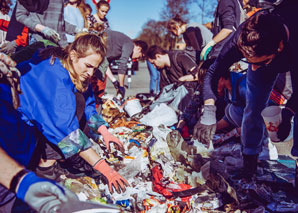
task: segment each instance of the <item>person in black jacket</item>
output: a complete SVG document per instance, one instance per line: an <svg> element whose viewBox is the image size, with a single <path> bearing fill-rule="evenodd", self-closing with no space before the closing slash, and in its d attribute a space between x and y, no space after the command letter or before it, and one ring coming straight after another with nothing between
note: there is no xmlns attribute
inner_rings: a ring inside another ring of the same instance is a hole
<svg viewBox="0 0 298 213"><path fill-rule="evenodd" d="M248 2L248 0L219 0L217 8L215 12L215 16L212 29L213 39L202 49L200 57L201 60L206 60L209 55L213 57L217 57L224 44L228 39L231 35L246 18L246 14L243 8Z"/></svg>
<svg viewBox="0 0 298 213"><path fill-rule="evenodd" d="M247 74L247 82L246 105L243 116L241 134L242 149L244 161L244 168L243 173L246 179L251 179L256 172L258 155L260 153L262 145L262 137L266 129L261 112L266 106L271 91L278 73L291 71L291 76L293 91L291 98L287 102L286 107L282 109L282 121L279 125L277 135L281 141L285 140L290 132L292 119L294 116L294 142L291 153L294 156L298 156L298 139L296 135L298 132L297 120L298 98L297 88L298 76L298 65L297 56L298 42L298 28L294 21L298 10L298 1L292 0L287 0L278 5L273 11L269 10L260 11L250 18L242 25L238 29L231 38L225 45L216 61L212 64L205 76L203 89L204 107L203 115L196 125L195 136L202 142L209 143L213 136L216 124L215 114L216 108L214 105L216 98L211 82L215 81L235 62L245 57L249 64L249 68Z"/></svg>

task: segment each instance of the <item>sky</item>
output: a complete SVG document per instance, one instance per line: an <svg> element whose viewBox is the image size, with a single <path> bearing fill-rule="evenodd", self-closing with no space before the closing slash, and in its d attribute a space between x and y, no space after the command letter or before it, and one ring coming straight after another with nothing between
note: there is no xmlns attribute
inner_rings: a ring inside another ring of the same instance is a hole
<svg viewBox="0 0 298 213"><path fill-rule="evenodd" d="M136 38L141 31L142 27L149 19L153 19L158 20L160 16L161 11L164 6L166 2L165 0L110 0L111 8L107 16L111 29L122 32L127 35L132 39ZM87 0L86 2L93 6L92 0Z"/></svg>

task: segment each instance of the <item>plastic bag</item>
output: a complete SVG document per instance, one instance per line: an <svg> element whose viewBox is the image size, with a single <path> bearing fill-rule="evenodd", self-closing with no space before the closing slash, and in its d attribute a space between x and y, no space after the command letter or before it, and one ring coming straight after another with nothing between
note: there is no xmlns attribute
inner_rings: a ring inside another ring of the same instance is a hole
<svg viewBox="0 0 298 213"><path fill-rule="evenodd" d="M163 103L154 108L151 112L144 116L140 121L143 124L150 126L158 126L162 124L166 126L171 126L178 122L178 118L174 110L170 107Z"/></svg>
<svg viewBox="0 0 298 213"><path fill-rule="evenodd" d="M176 88L173 83L163 88L162 92L157 100L156 100L151 104L150 109L152 110L157 106L163 103L167 104L177 111L180 109L178 109L180 103L185 97L188 93L188 92L184 85L182 85Z"/></svg>

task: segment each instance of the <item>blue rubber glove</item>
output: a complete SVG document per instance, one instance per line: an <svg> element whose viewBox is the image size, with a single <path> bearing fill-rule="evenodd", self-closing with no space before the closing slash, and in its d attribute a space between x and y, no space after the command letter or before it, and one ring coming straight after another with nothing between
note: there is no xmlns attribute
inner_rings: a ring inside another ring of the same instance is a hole
<svg viewBox="0 0 298 213"><path fill-rule="evenodd" d="M282 120L278 127L277 136L280 140L281 141L283 141L289 136L291 128L291 120L294 114L293 111L287 108L283 108L281 113L282 115Z"/></svg>
<svg viewBox="0 0 298 213"><path fill-rule="evenodd" d="M56 212L60 208L61 204L67 202L71 200L78 200L75 194L69 190L59 185L54 181L49 180L36 176L34 172L29 172L22 178L19 184L17 189L16 196L31 206L35 210L39 212Z"/></svg>
<svg viewBox="0 0 298 213"><path fill-rule="evenodd" d="M204 60L204 61L206 60L208 55L212 49L215 44L216 44L214 40L211 40L202 50L200 56L200 60Z"/></svg>

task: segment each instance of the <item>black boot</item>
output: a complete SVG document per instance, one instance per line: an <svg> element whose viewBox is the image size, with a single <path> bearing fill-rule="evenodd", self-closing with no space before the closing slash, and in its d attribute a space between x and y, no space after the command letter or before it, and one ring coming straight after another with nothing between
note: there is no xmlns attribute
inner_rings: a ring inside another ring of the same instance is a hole
<svg viewBox="0 0 298 213"><path fill-rule="evenodd" d="M250 182L255 174L256 174L257 170L258 155L244 155L243 153L243 166L242 170L238 175L234 176L234 179L244 179L249 182Z"/></svg>

